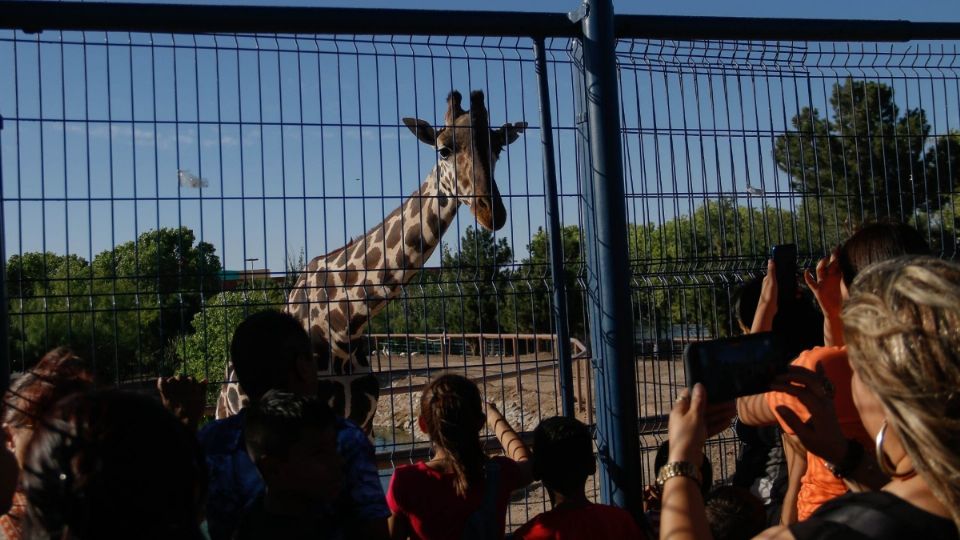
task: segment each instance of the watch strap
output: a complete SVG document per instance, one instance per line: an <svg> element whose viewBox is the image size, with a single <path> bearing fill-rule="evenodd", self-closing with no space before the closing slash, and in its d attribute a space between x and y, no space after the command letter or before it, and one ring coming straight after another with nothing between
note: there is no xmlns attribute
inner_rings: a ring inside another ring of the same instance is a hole
<svg viewBox="0 0 960 540"><path fill-rule="evenodd" d="M670 462L661 467L658 473L656 481L657 486L662 490L663 486L667 480L676 477L681 476L693 479L699 486L702 482L702 477L699 468L687 461Z"/></svg>

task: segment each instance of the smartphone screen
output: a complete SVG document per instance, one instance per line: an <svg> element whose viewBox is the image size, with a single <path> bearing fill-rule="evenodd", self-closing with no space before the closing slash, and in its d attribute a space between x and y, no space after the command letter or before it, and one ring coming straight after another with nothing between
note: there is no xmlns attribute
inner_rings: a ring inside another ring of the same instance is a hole
<svg viewBox="0 0 960 540"><path fill-rule="evenodd" d="M784 307L795 301L796 297L797 283L797 249L795 244L782 244L771 247L771 257L775 263L778 292L778 307Z"/></svg>
<svg viewBox="0 0 960 540"><path fill-rule="evenodd" d="M780 339L773 333L765 332L736 337L692 343L688 344L683 352L688 386L692 387L696 383L704 384L707 394L708 401L712 403L728 401L737 397L767 392L772 381L778 374L785 372L792 359Z"/></svg>

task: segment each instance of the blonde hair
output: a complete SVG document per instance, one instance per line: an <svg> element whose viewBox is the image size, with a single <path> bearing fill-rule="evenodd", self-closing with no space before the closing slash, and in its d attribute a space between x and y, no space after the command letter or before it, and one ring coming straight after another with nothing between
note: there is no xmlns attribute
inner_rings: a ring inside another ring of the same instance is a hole
<svg viewBox="0 0 960 540"><path fill-rule="evenodd" d="M851 364L865 385L875 393L886 408L888 423L896 427L903 445L917 470L937 498L951 513L954 522L960 530L960 265L930 257L903 257L880 263L867 269L853 281L850 298L845 305L842 315Z"/></svg>

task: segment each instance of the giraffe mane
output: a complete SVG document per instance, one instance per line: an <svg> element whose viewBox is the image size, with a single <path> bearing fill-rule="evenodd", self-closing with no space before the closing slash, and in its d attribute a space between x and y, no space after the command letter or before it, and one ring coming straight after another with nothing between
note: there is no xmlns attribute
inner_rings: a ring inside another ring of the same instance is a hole
<svg viewBox="0 0 960 540"><path fill-rule="evenodd" d="M344 245L324 255L325 258L338 255L342 252L351 247L364 237L365 235L353 236L345 245Z"/></svg>

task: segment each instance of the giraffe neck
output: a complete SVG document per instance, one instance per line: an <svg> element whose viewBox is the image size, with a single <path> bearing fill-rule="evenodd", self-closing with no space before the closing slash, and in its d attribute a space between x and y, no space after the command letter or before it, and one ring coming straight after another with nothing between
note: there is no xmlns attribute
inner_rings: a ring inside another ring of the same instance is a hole
<svg viewBox="0 0 960 540"><path fill-rule="evenodd" d="M455 217L460 203L450 187L450 174L438 178L439 171L435 166L422 185L381 223L372 228L368 233L341 249L311 260L289 298L287 309L305 323L315 343L324 339L330 346L333 364L353 364L359 361L361 365L330 366L333 373L351 373L357 370L370 371L364 360L355 357L351 343L361 336L368 322L400 293L401 287L415 277L438 246L442 236Z"/></svg>

